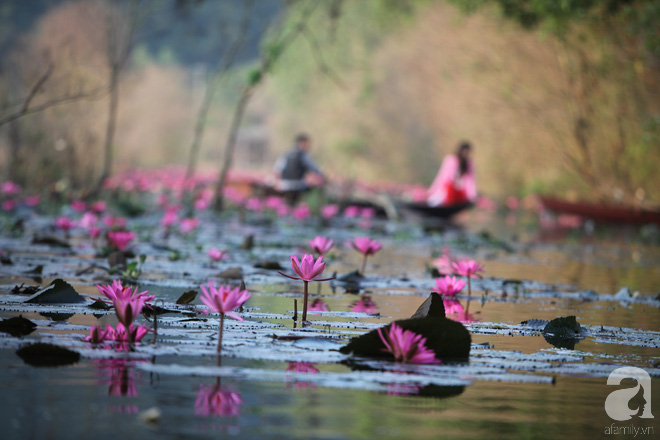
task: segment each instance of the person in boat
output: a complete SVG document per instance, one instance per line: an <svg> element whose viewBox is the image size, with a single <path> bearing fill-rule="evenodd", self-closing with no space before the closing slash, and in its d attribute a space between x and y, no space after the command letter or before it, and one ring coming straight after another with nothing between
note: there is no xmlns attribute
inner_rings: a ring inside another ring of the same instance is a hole
<svg viewBox="0 0 660 440"><path fill-rule="evenodd" d="M278 181L276 185L276 189L283 193L285 200L292 206L296 204L303 193L311 189L305 178L308 173L313 173L320 177L321 183L325 183L326 179L324 175L308 153L311 146L311 139L307 134L301 133L296 136L294 144L291 150L277 160L275 164L275 171L277 175Z"/></svg>
<svg viewBox="0 0 660 440"><path fill-rule="evenodd" d="M427 193L427 204L430 206L446 206L470 203L477 199L477 195L476 184L474 174L474 167L471 157L471 144L465 141L460 143L455 154L451 154L445 157L442 163L437 175Z"/></svg>

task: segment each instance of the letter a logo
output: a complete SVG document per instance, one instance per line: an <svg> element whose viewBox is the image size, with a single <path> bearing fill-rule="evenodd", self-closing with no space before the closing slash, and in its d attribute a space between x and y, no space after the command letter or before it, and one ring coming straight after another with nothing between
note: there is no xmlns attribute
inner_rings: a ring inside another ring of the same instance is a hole
<svg viewBox="0 0 660 440"><path fill-rule="evenodd" d="M636 380L637 384L635 387L617 390L609 394L605 402L605 410L609 417L615 420L620 421L628 420L640 412L640 408L633 409L631 410L628 406L629 401L638 393L641 387L643 390L643 398L645 402L640 418L653 418L651 411L651 377L646 371L640 368L632 367L623 367L614 370L609 376L607 381L607 385L620 385L623 378L631 378Z"/></svg>

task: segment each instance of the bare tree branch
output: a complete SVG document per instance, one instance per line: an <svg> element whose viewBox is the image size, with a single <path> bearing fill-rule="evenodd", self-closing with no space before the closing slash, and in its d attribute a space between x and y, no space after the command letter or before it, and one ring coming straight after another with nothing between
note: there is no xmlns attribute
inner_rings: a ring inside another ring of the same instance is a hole
<svg viewBox="0 0 660 440"><path fill-rule="evenodd" d="M34 84L27 96L23 101L20 109L13 112L7 115L0 117L0 127L27 115L43 111L51 107L67 103L85 99L91 99L100 97L107 91L107 87L102 87L89 91L80 92L75 94L70 94L50 99L37 105L33 105L33 101L38 93L51 76L54 70L54 66L51 62L45 71Z"/></svg>
<svg viewBox="0 0 660 440"><path fill-rule="evenodd" d="M229 69L233 63L235 57L238 52L244 45L249 23L250 13L253 7L254 0L248 0L244 5L243 14L234 40L224 55L218 69L209 83L198 113L191 145L185 179L186 182L191 178L195 170L202 141L208 112L220 79Z"/></svg>

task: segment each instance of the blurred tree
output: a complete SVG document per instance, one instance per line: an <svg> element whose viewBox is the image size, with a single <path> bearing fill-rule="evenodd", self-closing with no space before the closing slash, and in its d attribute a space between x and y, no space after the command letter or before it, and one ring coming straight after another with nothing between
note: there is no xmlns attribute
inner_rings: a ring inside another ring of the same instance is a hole
<svg viewBox="0 0 660 440"><path fill-rule="evenodd" d="M489 4L495 4L504 16L531 30L540 29L558 43L558 58L564 78L566 94L563 101L566 115L570 122L572 139L567 140L555 127L550 128L559 136L557 151L565 158L564 163L571 172L586 184L596 198L613 198L630 202L642 202L652 182L654 170L660 162L657 146L660 138L660 34L657 30L657 24L660 20L660 2L652 0L569 0L557 2L540 0L452 0L457 6L470 13Z"/></svg>
<svg viewBox="0 0 660 440"><path fill-rule="evenodd" d="M240 50L244 45L248 29L250 14L253 8L254 0L245 0L243 9L244 9L243 15L237 28L232 30L234 34L229 45L223 48L222 54L213 73L208 77L205 93L197 115L192 141L190 147L185 180L189 182L195 171L203 137L208 113L215 95L216 90L221 78L232 66L236 57ZM224 27L229 29L229 25L225 22ZM201 3L197 0L196 3Z"/></svg>

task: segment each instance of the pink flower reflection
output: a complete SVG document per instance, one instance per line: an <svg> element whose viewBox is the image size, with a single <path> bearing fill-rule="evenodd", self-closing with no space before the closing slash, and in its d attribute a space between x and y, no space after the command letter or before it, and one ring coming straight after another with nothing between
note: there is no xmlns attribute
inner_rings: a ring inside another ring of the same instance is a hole
<svg viewBox="0 0 660 440"><path fill-rule="evenodd" d="M100 383L109 386L108 391L108 395L113 396L134 397L138 396L136 381L138 377L133 370L133 364L129 361L125 359L97 359L93 361L98 370L98 375L103 378Z"/></svg>
<svg viewBox="0 0 660 440"><path fill-rule="evenodd" d="M311 304L308 308L309 311L329 311L328 307L327 306L322 299L318 298L317 298L313 300Z"/></svg>
<svg viewBox="0 0 660 440"><path fill-rule="evenodd" d="M242 400L239 394L235 391L223 390L222 386L218 385L213 386L207 385L201 385L195 403L195 415L206 417L215 416L238 416L240 412L240 408Z"/></svg>
<svg viewBox="0 0 660 440"><path fill-rule="evenodd" d="M289 362L285 371L290 372L305 374L317 374L320 372L316 367L314 363L308 362ZM315 388L315 384L309 382L303 381L295 381L294 384L295 388L299 389L304 388Z"/></svg>
<svg viewBox="0 0 660 440"><path fill-rule="evenodd" d="M376 303L372 300L371 296L367 295L363 295L360 299L354 302L351 307L351 311L357 313L361 313L374 314L378 312L378 307Z"/></svg>
<svg viewBox="0 0 660 440"><path fill-rule="evenodd" d="M305 373L316 374L320 371L316 368L314 363L308 362L288 362L287 366L286 371L292 371L298 373Z"/></svg>
<svg viewBox="0 0 660 440"><path fill-rule="evenodd" d="M453 299L443 298L446 316L451 319L461 322L466 323L478 321L474 317L472 313L467 313L461 304L459 300Z"/></svg>

